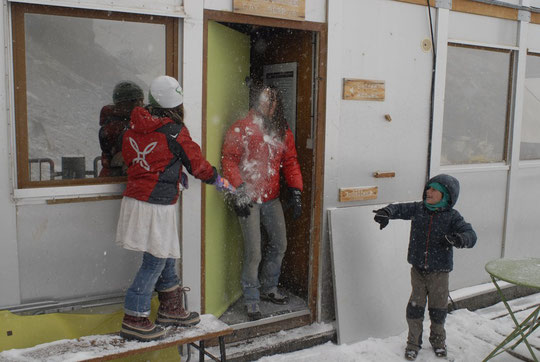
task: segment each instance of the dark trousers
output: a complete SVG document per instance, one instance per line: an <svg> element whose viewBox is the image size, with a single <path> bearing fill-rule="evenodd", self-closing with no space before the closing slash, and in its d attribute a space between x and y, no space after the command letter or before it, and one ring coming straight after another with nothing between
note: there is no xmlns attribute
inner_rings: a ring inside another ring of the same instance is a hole
<svg viewBox="0 0 540 362"><path fill-rule="evenodd" d="M406 312L407 321L409 329L407 344L407 348L418 351L421 347L422 343L423 321L425 312L426 302L427 301L431 325L429 341L434 348L438 348L445 347L446 334L444 326L448 308L449 280L449 272L426 272L413 267L411 269L411 280L412 290Z"/></svg>

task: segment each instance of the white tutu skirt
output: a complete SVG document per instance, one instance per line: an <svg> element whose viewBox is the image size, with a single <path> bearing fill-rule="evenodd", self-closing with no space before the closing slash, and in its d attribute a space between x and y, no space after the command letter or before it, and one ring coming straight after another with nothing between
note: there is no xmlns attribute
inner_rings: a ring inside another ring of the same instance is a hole
<svg viewBox="0 0 540 362"><path fill-rule="evenodd" d="M129 250L142 251L147 252L158 258L180 258L180 245L177 226L178 218L178 212L177 205L164 205L154 204L127 197L123 197L121 204L120 214L117 228L116 243L122 247Z"/></svg>

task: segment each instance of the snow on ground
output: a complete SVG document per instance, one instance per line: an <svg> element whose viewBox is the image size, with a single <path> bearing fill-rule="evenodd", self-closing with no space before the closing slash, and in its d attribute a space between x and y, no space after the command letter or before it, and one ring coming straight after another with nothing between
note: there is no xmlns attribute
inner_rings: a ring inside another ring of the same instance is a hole
<svg viewBox="0 0 540 362"><path fill-rule="evenodd" d="M482 361L506 335L512 331L514 325L501 302L494 306L473 312L464 309L455 311L448 315L446 323L448 354L448 360L466 362ZM377 339L373 338L350 345L336 345L330 342L319 346L295 352L261 358L258 362L269 362L288 361L301 362L305 361L360 362L381 362L404 361L403 356L407 332L405 330L399 335L383 339ZM525 319L540 302L540 293L527 297L514 300L511 303L513 311L525 309L515 315L519 321ZM428 340L429 334L429 322L425 320L424 327L423 347L416 361L423 362L443 360L435 357ZM521 360L504 353L491 360L498 362L512 362ZM540 348L540 332L536 331L529 339L532 344ZM530 354L524 346L520 345L516 350L520 355L530 358Z"/></svg>

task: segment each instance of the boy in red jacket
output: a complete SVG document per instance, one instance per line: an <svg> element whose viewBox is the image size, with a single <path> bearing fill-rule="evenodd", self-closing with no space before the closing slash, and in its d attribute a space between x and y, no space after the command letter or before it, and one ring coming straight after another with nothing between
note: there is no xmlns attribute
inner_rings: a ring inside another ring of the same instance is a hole
<svg viewBox="0 0 540 362"><path fill-rule="evenodd" d="M280 173L282 173L289 188L290 201L295 219L301 215L301 193L303 184L295 146L294 137L284 117L281 100L276 89L266 87L260 92L254 108L250 110L246 118L237 121L228 129L222 149L222 170L224 175L238 191L229 200L238 216L244 239L244 257L241 283L243 289L245 306L250 320L255 320L262 317L259 305L260 298L264 299L276 304L288 304L288 297L279 292L277 288L283 259L287 244L284 215L279 198L280 188ZM263 256L261 252L261 223L269 236L268 253ZM259 277L259 265L262 260L261 274Z"/></svg>

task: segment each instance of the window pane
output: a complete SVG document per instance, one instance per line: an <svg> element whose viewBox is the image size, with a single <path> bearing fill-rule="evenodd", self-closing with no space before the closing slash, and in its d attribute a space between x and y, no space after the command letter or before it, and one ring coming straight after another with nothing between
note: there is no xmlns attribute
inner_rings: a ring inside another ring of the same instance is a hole
<svg viewBox="0 0 540 362"><path fill-rule="evenodd" d="M511 58L510 53L493 51L483 49L449 46L446 80L441 165L500 162L505 160L505 148L509 79L509 73Z"/></svg>
<svg viewBox="0 0 540 362"><path fill-rule="evenodd" d="M25 18L27 109L29 158L50 160L41 166L41 180L50 180L49 165L53 164L57 179L66 178L94 177L94 161L102 155L98 135L100 127L100 112L103 106L112 103L112 92L115 85L124 80L135 82L146 92L150 82L156 75L165 74L165 25L111 20L92 19L27 13ZM37 163L31 163L31 181L40 180L40 168ZM98 172L101 165L98 161Z"/></svg>
<svg viewBox="0 0 540 362"><path fill-rule="evenodd" d="M523 160L540 159L540 56L529 55L527 58L525 86L523 105L523 112L521 138L520 159Z"/></svg>

